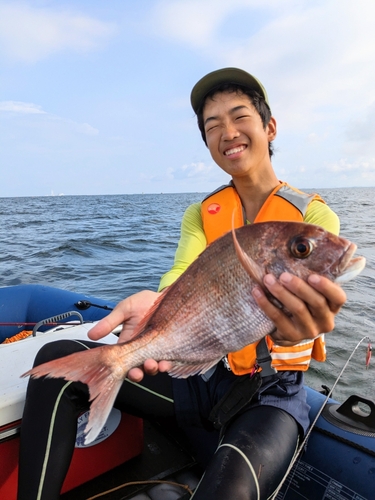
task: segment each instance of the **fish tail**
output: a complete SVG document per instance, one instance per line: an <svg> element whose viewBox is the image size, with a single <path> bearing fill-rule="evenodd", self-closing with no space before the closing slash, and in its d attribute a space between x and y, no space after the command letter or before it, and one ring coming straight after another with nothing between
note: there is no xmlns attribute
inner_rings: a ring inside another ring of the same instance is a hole
<svg viewBox="0 0 375 500"><path fill-rule="evenodd" d="M89 444L97 437L104 425L111 410L118 392L122 384L126 371L116 369L115 363L111 364L108 354L108 348L112 349L118 346L105 346L85 351L74 353L65 357L53 360L37 366L23 374L22 377L30 376L34 378L39 378L44 376L48 378L61 378L71 381L79 381L88 385L91 404L89 418L85 431L85 444Z"/></svg>

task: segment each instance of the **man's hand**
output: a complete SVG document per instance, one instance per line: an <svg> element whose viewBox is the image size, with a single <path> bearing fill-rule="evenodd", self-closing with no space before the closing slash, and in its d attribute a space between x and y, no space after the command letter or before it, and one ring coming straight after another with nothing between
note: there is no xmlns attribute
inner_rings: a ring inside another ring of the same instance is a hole
<svg viewBox="0 0 375 500"><path fill-rule="evenodd" d="M93 340L99 340L114 330L118 325L123 324L122 330L119 336L119 342L124 342L130 340L133 336L135 328L144 317L161 293L155 292L148 290L144 290L125 299L118 304L111 313L96 324L89 332L88 336ZM128 374L128 378L135 382L140 382L143 378L145 372L150 375L154 375L159 372L168 371L172 365L166 361L158 362L154 360L146 360L143 367L135 368L131 369Z"/></svg>
<svg viewBox="0 0 375 500"><path fill-rule="evenodd" d="M253 295L258 305L263 311L274 323L278 331L271 335L274 341L286 344L297 343L305 339L314 339L320 334L332 331L334 327L335 316L339 311L346 300L346 295L340 286L321 276L315 274L310 276L307 283L301 279L288 273L283 273L278 282L273 275L266 275L263 282L267 288L287 309L292 315L288 316L269 301L260 287L256 287L253 291Z"/></svg>

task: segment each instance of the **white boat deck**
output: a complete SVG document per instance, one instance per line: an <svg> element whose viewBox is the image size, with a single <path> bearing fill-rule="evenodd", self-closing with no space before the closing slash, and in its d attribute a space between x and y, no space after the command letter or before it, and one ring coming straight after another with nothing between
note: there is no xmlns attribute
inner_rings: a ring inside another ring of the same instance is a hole
<svg viewBox="0 0 375 500"><path fill-rule="evenodd" d="M36 354L43 345L49 342L62 339L76 339L89 340L87 336L88 331L92 328L93 323L88 323L77 326L65 327L57 327L45 333L38 333L35 337L31 337L8 344L0 344L0 427L7 424L21 419L23 410L28 379L20 376L32 367ZM111 334L100 341L111 344L116 343L118 339L116 335Z"/></svg>

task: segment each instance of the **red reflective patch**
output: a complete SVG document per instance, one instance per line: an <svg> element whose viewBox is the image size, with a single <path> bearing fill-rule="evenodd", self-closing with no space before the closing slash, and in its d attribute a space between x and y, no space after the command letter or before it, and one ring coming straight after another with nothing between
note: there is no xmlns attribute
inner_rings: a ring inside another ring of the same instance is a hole
<svg viewBox="0 0 375 500"><path fill-rule="evenodd" d="M207 209L210 214L216 214L220 211L221 207L220 205L216 203L213 203L209 205Z"/></svg>

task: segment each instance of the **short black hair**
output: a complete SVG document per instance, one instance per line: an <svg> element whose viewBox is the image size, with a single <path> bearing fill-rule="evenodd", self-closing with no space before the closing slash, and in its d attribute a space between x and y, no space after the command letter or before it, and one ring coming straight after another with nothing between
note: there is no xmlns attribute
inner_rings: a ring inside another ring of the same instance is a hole
<svg viewBox="0 0 375 500"><path fill-rule="evenodd" d="M212 88L203 98L197 111L197 122L204 142L207 146L206 136L204 127L203 114L204 107L207 99L212 97L219 92L233 92L239 95L247 95L254 107L260 115L264 129L266 128L272 115L270 108L263 97L256 91L242 85L229 83L224 83ZM269 142L269 155L271 159L274 152L272 142Z"/></svg>

